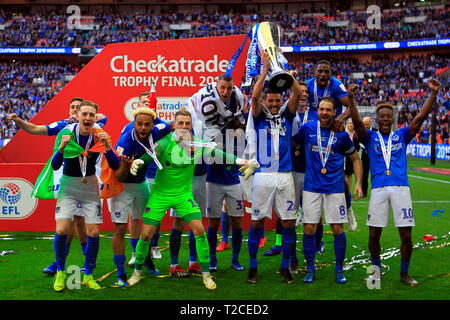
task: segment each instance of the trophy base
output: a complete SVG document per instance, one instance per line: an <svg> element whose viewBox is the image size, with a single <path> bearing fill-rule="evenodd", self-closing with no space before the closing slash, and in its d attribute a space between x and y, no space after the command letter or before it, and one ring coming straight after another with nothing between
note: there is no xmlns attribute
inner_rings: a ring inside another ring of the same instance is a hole
<svg viewBox="0 0 450 320"><path fill-rule="evenodd" d="M292 85L294 80L292 76L285 71L281 70L274 73L270 76L269 83L269 87L272 92L277 93L281 93L291 88Z"/></svg>

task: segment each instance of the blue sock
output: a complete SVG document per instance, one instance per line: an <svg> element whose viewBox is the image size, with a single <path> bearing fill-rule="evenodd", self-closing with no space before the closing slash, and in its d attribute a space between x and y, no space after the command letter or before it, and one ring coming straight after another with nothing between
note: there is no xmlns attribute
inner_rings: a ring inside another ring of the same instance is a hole
<svg viewBox="0 0 450 320"><path fill-rule="evenodd" d="M99 248L99 237L93 237L87 236L86 257L86 261L85 265L86 265L85 275L87 275L92 274L93 270L96 266L96 261Z"/></svg>
<svg viewBox="0 0 450 320"><path fill-rule="evenodd" d="M207 238L209 246L210 257L210 261L212 262L216 262L217 260L216 256L217 238L217 233L218 229L210 227L208 227L207 234Z"/></svg>
<svg viewBox="0 0 450 320"><path fill-rule="evenodd" d="M289 266L289 260L293 253L295 234L295 229L293 228L282 228L282 257L281 268L286 270Z"/></svg>
<svg viewBox="0 0 450 320"><path fill-rule="evenodd" d="M85 255L85 254L87 243L86 242L84 243L80 243L83 255Z"/></svg>
<svg viewBox="0 0 450 320"><path fill-rule="evenodd" d="M56 260L57 265L58 267L58 271L63 270L65 270L65 263L67 255L67 242L66 244L67 239L67 235L62 235L62 236L56 233L55 232L54 241L54 249Z"/></svg>
<svg viewBox="0 0 450 320"><path fill-rule="evenodd" d="M307 269L310 270L315 271L315 262L316 244L315 235L308 235L304 234L303 237L303 248L305 259L307 263Z"/></svg>
<svg viewBox="0 0 450 320"><path fill-rule="evenodd" d="M196 246L195 237L191 229L189 236L189 261L197 261L197 257Z"/></svg>
<svg viewBox="0 0 450 320"><path fill-rule="evenodd" d="M350 192L349 192L347 196L346 194L346 205L347 209L351 208L352 196Z"/></svg>
<svg viewBox="0 0 450 320"><path fill-rule="evenodd" d="M237 261L241 248L243 236L242 232L242 228L238 228L240 229L233 229L232 232L232 261Z"/></svg>
<svg viewBox="0 0 450 320"><path fill-rule="evenodd" d="M402 274L405 273L407 274L409 269L410 261L407 261L407 262L402 259L401 260L401 269L400 273Z"/></svg>
<svg viewBox="0 0 450 320"><path fill-rule="evenodd" d="M228 239L229 237L230 221L228 213L224 212L222 212L221 225L222 242L223 241L227 243L228 243L229 239Z"/></svg>
<svg viewBox="0 0 450 320"><path fill-rule="evenodd" d="M296 250L297 239L297 235L295 231L295 227L294 229L294 235L293 252L291 258L291 264L292 262L296 262L298 263L297 251Z"/></svg>
<svg viewBox="0 0 450 320"><path fill-rule="evenodd" d="M171 261L171 264L174 265L178 264L178 258L181 244L181 240L182 232L179 231L174 228L173 228L170 235L169 245Z"/></svg>
<svg viewBox="0 0 450 320"><path fill-rule="evenodd" d="M250 258L250 268L257 268L257 255L260 239L263 232L263 228L259 228L257 229L252 226L251 226L249 231L248 240L248 250Z"/></svg>
<svg viewBox="0 0 450 320"><path fill-rule="evenodd" d="M345 258L346 248L346 236L344 231L342 234L338 235L334 235L334 249L336 258L336 262L335 271L344 269L343 268L343 262Z"/></svg>
<svg viewBox="0 0 450 320"><path fill-rule="evenodd" d="M381 260L379 256L378 258L375 259L371 258L372 263L374 266L378 266L379 267L379 271L381 272L381 268L382 268L381 264Z"/></svg>
<svg viewBox="0 0 450 320"><path fill-rule="evenodd" d="M67 243L66 241L66 258L68 256L70 249L71 243Z"/></svg>
<svg viewBox="0 0 450 320"><path fill-rule="evenodd" d="M158 232L154 234L152 239L151 242L150 247L153 247L158 246L158 242L160 235L160 233Z"/></svg>
<svg viewBox="0 0 450 320"><path fill-rule="evenodd" d="M316 250L319 248L323 238L323 224L318 224L316 230L315 236Z"/></svg>
<svg viewBox="0 0 450 320"><path fill-rule="evenodd" d="M261 240L263 238L265 238L265 229L264 226L260 232L260 236Z"/></svg>
<svg viewBox="0 0 450 320"><path fill-rule="evenodd" d="M120 255L115 255L113 256L113 260L116 266L118 275L119 276L126 274L125 269L125 262L126 258L124 254Z"/></svg>
<svg viewBox="0 0 450 320"><path fill-rule="evenodd" d="M139 238L130 238L130 242L133 249L133 253L134 252L136 251L136 247L139 240Z"/></svg>
<svg viewBox="0 0 450 320"><path fill-rule="evenodd" d="M282 228L283 230L281 223L281 219L279 218L277 218L276 227L276 234L282 234Z"/></svg>

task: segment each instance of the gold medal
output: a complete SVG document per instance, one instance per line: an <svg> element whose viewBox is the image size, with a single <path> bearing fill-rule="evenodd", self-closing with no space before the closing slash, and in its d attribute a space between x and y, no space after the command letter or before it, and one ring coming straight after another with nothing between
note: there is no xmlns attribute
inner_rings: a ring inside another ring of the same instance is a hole
<svg viewBox="0 0 450 320"><path fill-rule="evenodd" d="M389 169L385 171L386 175L389 175L387 176L391 175L391 171Z"/></svg>
<svg viewBox="0 0 450 320"><path fill-rule="evenodd" d="M84 178L80 181L85 184L87 183L87 179L83 177Z"/></svg>
<svg viewBox="0 0 450 320"><path fill-rule="evenodd" d="M274 157L275 160L279 160L279 156L277 153Z"/></svg>
<svg viewBox="0 0 450 320"><path fill-rule="evenodd" d="M326 168L322 168L321 171L322 174L326 174L327 171Z"/></svg>

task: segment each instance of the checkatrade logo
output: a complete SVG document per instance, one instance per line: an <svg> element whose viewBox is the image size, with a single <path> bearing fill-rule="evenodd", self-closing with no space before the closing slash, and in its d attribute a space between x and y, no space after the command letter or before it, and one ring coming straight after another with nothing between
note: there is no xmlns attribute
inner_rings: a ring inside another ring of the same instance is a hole
<svg viewBox="0 0 450 320"><path fill-rule="evenodd" d="M31 215L36 209L38 200L30 197L33 186L29 181L21 178L0 178L0 219L23 219Z"/></svg>

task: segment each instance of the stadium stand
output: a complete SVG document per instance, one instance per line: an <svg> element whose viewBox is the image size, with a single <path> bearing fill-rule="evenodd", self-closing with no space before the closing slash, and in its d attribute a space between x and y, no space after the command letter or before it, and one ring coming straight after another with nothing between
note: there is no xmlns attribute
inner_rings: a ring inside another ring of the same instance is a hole
<svg viewBox="0 0 450 320"><path fill-rule="evenodd" d="M254 23L270 20L278 24L282 32L281 44L287 46L344 43L362 43L370 41L382 41L449 37L448 23L450 10L448 6L403 7L399 6L383 10L381 19L382 29L368 29L365 24L369 14L362 10L350 10L333 4L323 9L302 4L294 9L267 12L267 4L239 6L239 10L214 8L209 10L202 5L179 6L179 10L171 10L166 6L143 6L121 5L117 6L87 5L80 4L82 16L80 28L70 29L67 24L69 16L66 5L47 6L37 4L33 6L4 6L0 11L0 46L43 47L69 47L104 46L109 43L146 41L240 34L245 34ZM448 143L448 125L450 114L448 71L450 65L448 55L441 52L412 52L400 57L380 52L374 53L370 59L362 59L356 55L340 56L331 60L334 74L347 86L354 81L362 87L355 98L360 106L373 106L383 100L398 106L398 126L402 125L415 114L424 101L427 90L426 80L431 76L441 76L442 87L438 97L438 134L442 142ZM73 65L67 61L44 60L39 62L16 61L12 64L10 60L0 62L0 120L2 124L0 139L11 139L17 131L15 125L6 121L7 113L17 112L26 120L30 120L64 85L63 77L76 74L82 67L80 60ZM305 57L301 59L295 56L289 67L298 70L298 81L313 77L313 67L318 58ZM425 121L418 141L428 143L431 121Z"/></svg>

